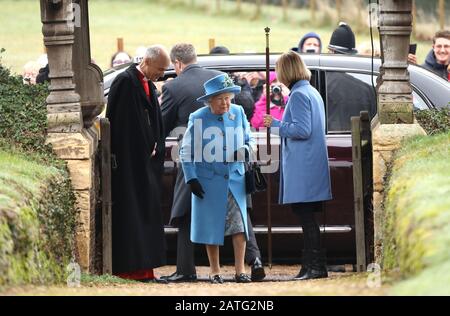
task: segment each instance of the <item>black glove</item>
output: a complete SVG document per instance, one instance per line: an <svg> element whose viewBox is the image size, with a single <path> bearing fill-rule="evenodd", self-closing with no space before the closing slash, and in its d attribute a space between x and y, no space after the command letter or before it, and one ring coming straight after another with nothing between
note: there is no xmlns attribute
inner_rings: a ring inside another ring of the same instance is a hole
<svg viewBox="0 0 450 316"><path fill-rule="evenodd" d="M191 192L195 195L201 199L203 199L204 193L203 189L200 183L197 178L193 178L195 179L192 179L187 182L190 186Z"/></svg>
<svg viewBox="0 0 450 316"><path fill-rule="evenodd" d="M241 147L241 148L235 151L234 154L234 161L249 161L249 152L247 148L243 147Z"/></svg>

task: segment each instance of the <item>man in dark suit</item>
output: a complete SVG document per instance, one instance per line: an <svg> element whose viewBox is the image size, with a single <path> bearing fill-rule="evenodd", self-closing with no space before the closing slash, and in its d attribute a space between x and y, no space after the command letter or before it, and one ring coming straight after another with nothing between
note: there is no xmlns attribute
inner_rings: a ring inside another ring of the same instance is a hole
<svg viewBox="0 0 450 316"><path fill-rule="evenodd" d="M169 135L179 137L183 135L187 125L190 114L205 105L196 99L204 94L204 82L220 74L219 71L204 69L197 64L197 56L192 44L177 44L171 49L170 58L178 78L168 81L162 88L161 110L165 129L165 136ZM177 270L172 275L164 277L168 282L188 282L197 280L194 258L194 248L190 238L191 192L189 186L185 184L182 168L179 164L174 193L174 198L172 206L170 224L178 227L177 244ZM261 280L266 276L261 261L261 257L250 221L248 221L249 236L250 240L247 242L246 257L246 262L252 266L252 277L254 281Z"/></svg>
<svg viewBox="0 0 450 316"><path fill-rule="evenodd" d="M123 278L146 282L151 281L158 281L153 274L153 268L159 267L165 264L165 242L161 203L162 176L165 150L165 143L163 123L155 86L153 82L163 75L170 63L168 54L163 47L155 45L148 48L142 62L138 65L132 64L128 69L117 76L113 82L110 89L106 116L109 118L111 127L112 189L112 266L113 274Z"/></svg>

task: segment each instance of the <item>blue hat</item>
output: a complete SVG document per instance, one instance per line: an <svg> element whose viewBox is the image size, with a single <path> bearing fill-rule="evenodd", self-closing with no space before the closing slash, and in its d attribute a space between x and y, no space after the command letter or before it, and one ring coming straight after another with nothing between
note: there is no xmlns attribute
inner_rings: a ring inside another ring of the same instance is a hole
<svg viewBox="0 0 450 316"><path fill-rule="evenodd" d="M232 79L228 76L226 73L215 76L204 83L205 95L200 97L196 100L202 102L206 101L213 96L224 93L231 93L238 94L241 90L240 86L235 85Z"/></svg>

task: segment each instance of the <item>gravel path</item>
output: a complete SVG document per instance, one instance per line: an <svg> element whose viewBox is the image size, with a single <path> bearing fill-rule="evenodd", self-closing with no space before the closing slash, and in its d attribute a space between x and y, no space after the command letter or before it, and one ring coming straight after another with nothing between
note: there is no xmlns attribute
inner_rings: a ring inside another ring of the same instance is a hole
<svg viewBox="0 0 450 316"><path fill-rule="evenodd" d="M341 273L331 272L329 278L325 279L304 281L289 281L298 272L299 266L276 265L270 270L266 267L267 278L262 282L246 284L237 284L232 281L234 273L234 266L222 266L222 273L226 281L223 285L210 284L207 280L209 267L198 267L197 272L200 280L195 283L161 284L129 283L84 283L78 288L71 288L64 286L30 286L10 288L3 291L0 295L124 295L177 296L245 296L308 295L385 295L388 289L386 285L375 288L368 287L368 277L366 273L357 273L349 272ZM156 270L158 276L170 274L174 271L175 266L167 266Z"/></svg>

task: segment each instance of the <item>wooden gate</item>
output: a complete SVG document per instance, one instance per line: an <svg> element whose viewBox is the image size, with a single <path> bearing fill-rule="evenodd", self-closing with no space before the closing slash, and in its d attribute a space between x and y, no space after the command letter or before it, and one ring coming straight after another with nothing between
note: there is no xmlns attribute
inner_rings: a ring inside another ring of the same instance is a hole
<svg viewBox="0 0 450 316"><path fill-rule="evenodd" d="M370 118L367 111L361 111L359 117L351 117L352 133L353 181L354 191L355 230L356 248L357 271L360 272L366 271L367 263L373 261L373 217L372 198L373 186L372 163L372 152L371 133Z"/></svg>
<svg viewBox="0 0 450 316"><path fill-rule="evenodd" d="M111 201L111 148L110 125L110 121L106 118L102 118L100 121L100 128L101 146L100 150L101 160L101 190L102 212L102 274L112 274L112 254L111 215L112 204Z"/></svg>

